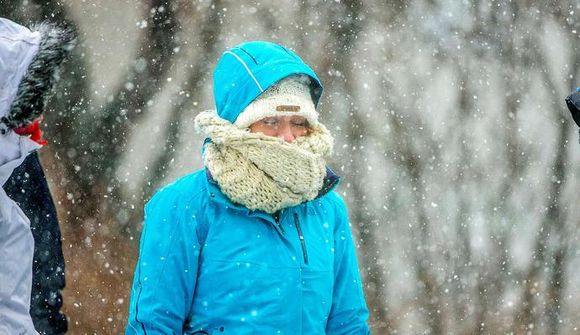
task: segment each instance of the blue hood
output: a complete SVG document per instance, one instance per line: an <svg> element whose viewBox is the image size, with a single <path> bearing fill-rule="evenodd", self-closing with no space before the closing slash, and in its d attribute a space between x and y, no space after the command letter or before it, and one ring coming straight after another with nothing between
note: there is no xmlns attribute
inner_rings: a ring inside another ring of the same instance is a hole
<svg viewBox="0 0 580 335"><path fill-rule="evenodd" d="M312 80L312 99L316 107L322 93L322 85L315 72L293 52L278 44L262 41L252 41L243 43L225 51L222 55L216 66L213 77L214 97L218 115L223 118L233 123L241 112L255 99L272 85L289 76L297 74L308 75Z"/></svg>

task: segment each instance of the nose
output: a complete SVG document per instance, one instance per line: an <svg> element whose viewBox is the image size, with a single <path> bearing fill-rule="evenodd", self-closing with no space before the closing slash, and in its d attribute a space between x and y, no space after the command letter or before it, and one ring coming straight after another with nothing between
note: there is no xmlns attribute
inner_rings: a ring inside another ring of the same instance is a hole
<svg viewBox="0 0 580 335"><path fill-rule="evenodd" d="M288 143L292 143L295 139L296 137L292 131L292 127L288 124L284 124L283 126L279 128L278 135L278 137L282 139L286 142Z"/></svg>

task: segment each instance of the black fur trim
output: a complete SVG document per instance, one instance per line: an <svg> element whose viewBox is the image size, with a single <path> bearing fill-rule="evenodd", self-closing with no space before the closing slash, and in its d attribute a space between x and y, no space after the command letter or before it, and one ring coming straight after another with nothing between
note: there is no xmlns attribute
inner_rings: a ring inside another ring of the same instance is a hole
<svg viewBox="0 0 580 335"><path fill-rule="evenodd" d="M71 29L59 27L54 24L45 22L35 26L31 30L39 32L42 36L38 51L29 66L25 74L18 87L17 93L8 115L0 120L3 123L10 129L25 126L31 123L41 115L54 86L59 78L59 69L66 57L70 54L75 42L75 34Z"/></svg>

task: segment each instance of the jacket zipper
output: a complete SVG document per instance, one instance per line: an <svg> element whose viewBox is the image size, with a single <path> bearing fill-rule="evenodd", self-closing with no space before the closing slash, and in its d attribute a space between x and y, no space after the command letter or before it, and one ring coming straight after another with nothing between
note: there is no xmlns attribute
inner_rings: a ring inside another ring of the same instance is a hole
<svg viewBox="0 0 580 335"><path fill-rule="evenodd" d="M274 217L274 222L275 220L276 225L279 229L283 236L285 233L285 231L281 223L281 219L282 213L280 212L277 217Z"/></svg>
<svg viewBox="0 0 580 335"><path fill-rule="evenodd" d="M302 232L297 213L294 213L294 220L295 226L297 230L302 249L305 264L307 265L308 263L308 255L306 247L306 243Z"/></svg>
<svg viewBox="0 0 580 335"><path fill-rule="evenodd" d="M279 222L277 222L277 226L278 226L280 230L283 235L285 234L285 231L281 223Z"/></svg>

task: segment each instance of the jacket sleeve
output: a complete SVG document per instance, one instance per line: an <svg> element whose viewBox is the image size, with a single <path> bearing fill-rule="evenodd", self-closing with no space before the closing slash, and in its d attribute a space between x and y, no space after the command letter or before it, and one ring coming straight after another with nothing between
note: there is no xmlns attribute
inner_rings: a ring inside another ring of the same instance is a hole
<svg viewBox="0 0 580 335"><path fill-rule="evenodd" d="M17 167L22 163L30 151L31 146L27 145L28 141L17 137L12 131L5 135L0 135L0 334L37 334L30 315L30 304L32 280L32 265L34 250L34 242L30 226L30 222L21 209L6 193L3 186Z"/></svg>
<svg viewBox="0 0 580 335"><path fill-rule="evenodd" d="M126 329L126 334L182 334L190 313L196 281L199 250L199 245L195 228L194 215L187 213L188 206L180 205L181 196L174 191L166 188L157 193L145 208L145 221L140 244L139 258L135 270L130 302L128 323Z"/></svg>
<svg viewBox="0 0 580 335"><path fill-rule="evenodd" d="M61 291L65 285L65 264L62 251L61 234L55 207L44 172L36 152L29 155L19 167L14 170L9 180L4 184L4 189L10 198L20 205L23 212L30 220L30 227L34 240L34 254L32 284L32 292L30 312L36 329L41 333L52 334L65 334L68 327L67 319L61 311L63 301Z"/></svg>
<svg viewBox="0 0 580 335"><path fill-rule="evenodd" d="M30 307L32 276L32 265L34 246L33 238L29 226L29 221L19 207L8 197L3 188L0 187L0 334L36 334L29 311Z"/></svg>
<svg viewBox="0 0 580 335"><path fill-rule="evenodd" d="M343 201L336 194L337 202L337 222L334 233L335 237L334 284L332 305L326 327L326 333L329 335L350 334L348 335L371 334L366 321L369 315L363 292L352 235L350 230L347 212Z"/></svg>

